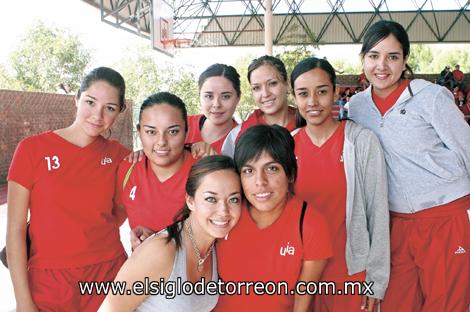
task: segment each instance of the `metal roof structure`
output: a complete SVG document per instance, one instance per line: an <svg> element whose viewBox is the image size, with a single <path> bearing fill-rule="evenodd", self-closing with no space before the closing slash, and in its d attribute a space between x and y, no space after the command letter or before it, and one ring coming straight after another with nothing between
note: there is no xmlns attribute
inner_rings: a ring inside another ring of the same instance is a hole
<svg viewBox="0 0 470 312"><path fill-rule="evenodd" d="M368 27L380 19L394 20L402 24L408 32L411 42L420 43L454 42L465 43L470 42L469 0L272 0L273 22L273 45L341 44L360 43ZM175 0L167 1L174 13L173 38L191 39L190 47L251 46L260 46L264 44L264 1L244 0ZM151 39L152 19L152 0L82 0L100 9L103 21L141 36Z"/></svg>

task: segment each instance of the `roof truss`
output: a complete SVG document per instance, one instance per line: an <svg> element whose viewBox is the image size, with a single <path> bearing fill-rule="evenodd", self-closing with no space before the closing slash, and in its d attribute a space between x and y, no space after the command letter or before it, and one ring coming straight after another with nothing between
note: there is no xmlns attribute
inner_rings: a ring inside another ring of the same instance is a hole
<svg viewBox="0 0 470 312"><path fill-rule="evenodd" d="M380 19L390 19L401 23L407 30L411 41L417 43L456 42L470 42L469 32L470 28L469 10L470 0L439 1L435 0L404 0L400 1L372 0L361 2L354 0L321 0L316 1L296 0L273 0L273 41L275 45L329 44L342 43L360 43L366 31L371 24ZM168 1L174 11L174 26L173 33L175 38L192 39L192 47L231 46L251 46L264 45L264 25L263 16L265 9L262 0L174 0ZM101 18L105 22L147 38L151 38L152 10L152 0L82 0L101 9Z"/></svg>

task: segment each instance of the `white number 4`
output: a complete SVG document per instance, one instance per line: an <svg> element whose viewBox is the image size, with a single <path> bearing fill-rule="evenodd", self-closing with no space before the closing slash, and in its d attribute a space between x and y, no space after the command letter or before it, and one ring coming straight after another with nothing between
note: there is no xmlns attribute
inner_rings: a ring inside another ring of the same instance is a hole
<svg viewBox="0 0 470 312"><path fill-rule="evenodd" d="M135 200L135 195L137 187L138 186L134 186L134 188L133 186L129 194L129 198L132 198L130 199Z"/></svg>
<svg viewBox="0 0 470 312"><path fill-rule="evenodd" d="M47 160L48 171L50 171L54 169L58 169L60 166L59 158L57 156L53 156L51 157L45 157L46 162Z"/></svg>

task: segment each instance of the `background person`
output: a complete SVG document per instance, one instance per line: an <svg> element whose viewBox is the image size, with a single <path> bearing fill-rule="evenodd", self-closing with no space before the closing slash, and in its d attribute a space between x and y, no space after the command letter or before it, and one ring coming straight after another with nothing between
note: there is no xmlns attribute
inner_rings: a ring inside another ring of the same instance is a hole
<svg viewBox="0 0 470 312"><path fill-rule="evenodd" d="M458 85L461 90L465 89L464 88L464 86L462 86L462 84L464 80L464 74L460 69L460 65L456 64L454 69L452 73L457 85Z"/></svg>
<svg viewBox="0 0 470 312"><path fill-rule="evenodd" d="M450 90L454 90L455 80L449 66L445 66L445 67L441 72L437 80L437 84L447 87Z"/></svg>
<svg viewBox="0 0 470 312"><path fill-rule="evenodd" d="M364 70L371 84L367 90L352 97L350 104L350 118L373 131L381 141L387 165L391 219L391 266L390 281L381 307L383 311L467 311L470 303L470 230L468 213L470 206L470 146L468 142L470 129L454 102L452 94L445 88L420 79L409 80L404 77L411 74L406 62L410 52L409 36L400 24L390 21L379 21L371 26L365 34L361 54Z"/></svg>

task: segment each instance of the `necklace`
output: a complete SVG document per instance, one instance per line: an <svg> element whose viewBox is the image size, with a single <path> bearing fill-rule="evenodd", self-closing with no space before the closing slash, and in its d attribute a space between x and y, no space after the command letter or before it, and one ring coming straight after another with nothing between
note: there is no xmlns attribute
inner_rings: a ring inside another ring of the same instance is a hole
<svg viewBox="0 0 470 312"><path fill-rule="evenodd" d="M197 270L198 272L202 272L204 263L210 254L211 254L214 244L215 241L213 241L207 253L204 257L201 257L201 253L194 239L191 226L190 225L188 220L187 218L184 222L185 228L188 235L192 244L192 246L198 259Z"/></svg>

